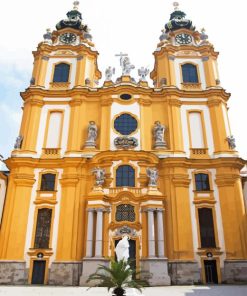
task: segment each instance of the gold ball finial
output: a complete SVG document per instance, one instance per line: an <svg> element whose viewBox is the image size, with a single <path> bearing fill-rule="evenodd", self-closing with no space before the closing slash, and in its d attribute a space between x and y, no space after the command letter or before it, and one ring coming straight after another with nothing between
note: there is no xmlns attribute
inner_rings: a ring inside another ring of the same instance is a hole
<svg viewBox="0 0 247 296"><path fill-rule="evenodd" d="M79 1L74 1L73 3L74 7L73 8L74 10L78 10L78 7L80 3Z"/></svg>
<svg viewBox="0 0 247 296"><path fill-rule="evenodd" d="M175 11L178 10L179 4L179 2L173 2L174 9Z"/></svg>

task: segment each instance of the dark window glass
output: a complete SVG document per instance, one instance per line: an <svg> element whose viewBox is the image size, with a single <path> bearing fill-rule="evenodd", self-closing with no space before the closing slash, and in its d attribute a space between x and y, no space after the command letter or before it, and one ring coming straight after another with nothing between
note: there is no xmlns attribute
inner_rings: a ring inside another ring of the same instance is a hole
<svg viewBox="0 0 247 296"><path fill-rule="evenodd" d="M195 65L189 64L186 64L182 65L182 70L183 82L186 83L186 82L191 83L198 83L198 79L197 68Z"/></svg>
<svg viewBox="0 0 247 296"><path fill-rule="evenodd" d="M43 209L39 209L38 211L37 224L36 228L35 239L34 248L39 248L44 249L49 248L50 231L51 223L52 210L50 209L45 208Z"/></svg>
<svg viewBox="0 0 247 296"><path fill-rule="evenodd" d="M120 95L120 98L124 100L128 100L132 98L133 97L129 94L124 94Z"/></svg>
<svg viewBox="0 0 247 296"><path fill-rule="evenodd" d="M117 131L123 135L128 135L135 131L137 128L137 121L135 118L128 114L123 114L121 115L115 119L114 123L114 127Z"/></svg>
<svg viewBox="0 0 247 296"><path fill-rule="evenodd" d="M199 217L200 234L201 240L201 247L204 248L215 248L216 246L215 240L214 225L213 220L212 209L206 208L200 208L202 209L198 209Z"/></svg>
<svg viewBox="0 0 247 296"><path fill-rule="evenodd" d="M43 191L54 191L55 187L55 181L56 175L54 174L43 174L42 177L41 182L41 186L40 190Z"/></svg>
<svg viewBox="0 0 247 296"><path fill-rule="evenodd" d="M61 63L57 65L56 64L55 68L53 80L53 82L68 82L69 77L70 67L69 65L64 63Z"/></svg>
<svg viewBox="0 0 247 296"><path fill-rule="evenodd" d="M196 191L209 191L210 189L209 181L209 177L208 174L204 174L200 173L201 174L196 174L195 177L196 187Z"/></svg>
<svg viewBox="0 0 247 296"><path fill-rule="evenodd" d="M135 217L134 206L127 204L122 204L118 206L117 205L116 216L116 221L120 222L121 221L128 221L133 222L135 221Z"/></svg>
<svg viewBox="0 0 247 296"><path fill-rule="evenodd" d="M116 172L116 186L118 187L122 186L126 186L135 187L135 171L131 166L127 165L121 165L123 166L119 166Z"/></svg>

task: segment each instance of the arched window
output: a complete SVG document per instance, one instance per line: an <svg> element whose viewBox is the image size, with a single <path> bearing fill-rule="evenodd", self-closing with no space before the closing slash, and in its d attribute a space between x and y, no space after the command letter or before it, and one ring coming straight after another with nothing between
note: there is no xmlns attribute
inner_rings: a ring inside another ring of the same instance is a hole
<svg viewBox="0 0 247 296"><path fill-rule="evenodd" d="M191 64L186 64L182 65L182 70L183 82L186 83L198 83L198 78L197 67L195 65Z"/></svg>
<svg viewBox="0 0 247 296"><path fill-rule="evenodd" d="M135 220L135 215L134 206L133 206L129 204L122 204L116 207L116 221L120 222L121 221L125 221L134 222Z"/></svg>
<svg viewBox="0 0 247 296"><path fill-rule="evenodd" d="M41 180L41 184L40 189L42 191L54 191L55 189L55 183L56 175L54 174L48 173L46 174L42 174Z"/></svg>
<svg viewBox="0 0 247 296"><path fill-rule="evenodd" d="M216 247L215 238L214 227L213 218L212 209L206 208L200 208L198 209L199 223L200 230L201 244L201 248L214 248Z"/></svg>
<svg viewBox="0 0 247 296"><path fill-rule="evenodd" d="M40 248L44 249L49 248L50 233L51 221L52 213L52 209L44 208L38 210L37 222L36 226L35 239L34 248Z"/></svg>
<svg viewBox="0 0 247 296"><path fill-rule="evenodd" d="M122 186L126 186L135 187L135 171L131 166L127 165L121 165L123 166L119 166L116 172L116 186L118 187Z"/></svg>
<svg viewBox="0 0 247 296"><path fill-rule="evenodd" d="M114 127L120 134L124 135L128 135L135 131L137 128L137 121L134 117L129 114L125 113L126 114L122 114L115 119L114 123Z"/></svg>
<svg viewBox="0 0 247 296"><path fill-rule="evenodd" d="M210 189L209 177L208 174L198 173L200 174L195 174L195 181L196 187L196 191L209 191Z"/></svg>
<svg viewBox="0 0 247 296"><path fill-rule="evenodd" d="M54 74L53 78L53 82L68 82L70 69L70 65L69 65L65 63L60 63L55 66Z"/></svg>

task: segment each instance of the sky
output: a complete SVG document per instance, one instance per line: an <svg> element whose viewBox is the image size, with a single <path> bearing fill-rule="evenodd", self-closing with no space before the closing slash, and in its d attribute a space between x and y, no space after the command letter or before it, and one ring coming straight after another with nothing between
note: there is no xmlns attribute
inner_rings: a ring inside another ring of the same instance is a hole
<svg viewBox="0 0 247 296"><path fill-rule="evenodd" d="M33 60L32 52L43 39L43 35L47 28L55 29L56 23L65 18L68 11L72 9L73 0L44 0L40 1L34 0L12 0L0 2L0 9L1 13L0 22L1 31L0 48L0 153L5 158L9 157L19 131L22 112L22 100L19 93L27 88L31 77ZM114 66L117 71L116 78L120 72L119 59L114 55L120 52L128 53L131 61L135 66L132 76L137 78L137 69L143 66L153 69L154 62L153 53L157 46L163 28L173 10L173 1L161 0L85 0L80 3L79 10L82 14L83 20L90 28L96 48L100 54L98 61L99 68L104 76L105 69L109 66ZM247 43L246 38L246 14L244 0L227 1L219 0L215 1L209 0L180 0L180 9L186 13L198 30L205 28L211 42L220 54L218 58L221 86L232 94L228 103L231 131L236 139L237 149L241 157L247 159L247 141L246 130L247 126L244 120L247 116L247 94L245 90L247 79L246 71L247 67L246 50Z"/></svg>

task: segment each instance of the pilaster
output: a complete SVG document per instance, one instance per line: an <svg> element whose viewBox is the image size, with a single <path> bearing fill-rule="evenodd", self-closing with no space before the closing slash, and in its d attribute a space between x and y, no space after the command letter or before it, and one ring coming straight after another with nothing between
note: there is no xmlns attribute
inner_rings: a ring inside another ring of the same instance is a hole
<svg viewBox="0 0 247 296"><path fill-rule="evenodd" d="M76 259L76 255L73 248L77 246L73 244L75 234L77 236L74 230L75 226L76 226L74 220L75 209L79 206L76 202L76 187L78 183L78 178L76 174L66 174L64 173L60 182L62 186L61 202L60 211L59 227L57 247L57 252L56 261L67 261Z"/></svg>

